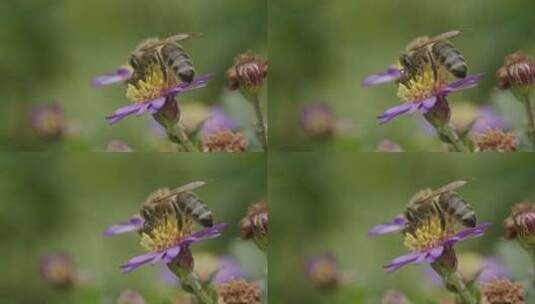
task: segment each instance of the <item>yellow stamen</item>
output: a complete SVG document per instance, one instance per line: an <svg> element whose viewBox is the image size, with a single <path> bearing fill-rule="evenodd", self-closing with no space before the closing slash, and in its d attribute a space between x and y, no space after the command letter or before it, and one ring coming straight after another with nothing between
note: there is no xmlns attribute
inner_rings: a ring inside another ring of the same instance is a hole
<svg viewBox="0 0 535 304"><path fill-rule="evenodd" d="M128 84L126 96L134 102L141 102L155 99L164 95L166 91L175 86L177 83L176 77L170 73L166 79L164 73L159 65L154 65L149 68L145 78L139 81L135 84Z"/></svg>
<svg viewBox="0 0 535 304"><path fill-rule="evenodd" d="M410 102L423 100L431 96L442 87L447 84L451 77L450 74L443 66L439 65L437 69L437 73L436 78L431 65L432 64L425 64L416 75L405 84L398 84L397 96L404 102Z"/></svg>
<svg viewBox="0 0 535 304"><path fill-rule="evenodd" d="M174 246L183 239L191 234L193 223L188 217L185 217L183 222L179 222L175 215L168 215L161 219L157 220L153 228L150 232L143 232L141 235L141 246L150 251L161 251Z"/></svg>
<svg viewBox="0 0 535 304"><path fill-rule="evenodd" d="M440 218L434 215L420 221L418 228L412 233L405 233L404 245L409 249L413 251L422 251L436 246L443 241L452 236L456 232L454 231L455 225L455 221L446 215L444 228L442 225Z"/></svg>

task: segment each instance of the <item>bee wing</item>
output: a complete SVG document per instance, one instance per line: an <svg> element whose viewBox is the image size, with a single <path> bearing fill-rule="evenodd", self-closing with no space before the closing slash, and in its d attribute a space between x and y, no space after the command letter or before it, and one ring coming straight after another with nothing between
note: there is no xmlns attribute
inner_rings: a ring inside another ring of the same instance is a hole
<svg viewBox="0 0 535 304"><path fill-rule="evenodd" d="M180 33L169 37L164 40L167 42L177 42L186 40L192 38L196 38L202 36L202 33L194 32L190 33Z"/></svg>
<svg viewBox="0 0 535 304"><path fill-rule="evenodd" d="M453 191L467 184L468 182L469 181L461 180L457 180L459 181L454 181L447 184L434 190L432 196L440 195L441 194L447 192Z"/></svg>
<svg viewBox="0 0 535 304"><path fill-rule="evenodd" d="M194 181L182 186L172 190L172 194L175 195L179 193L190 191L201 187L205 185L207 183L203 181Z"/></svg>
<svg viewBox="0 0 535 304"><path fill-rule="evenodd" d="M441 40L445 40L453 38L459 35L461 32L457 30L452 30L424 40L424 39L415 43L411 45L410 46L409 50L415 50L426 46Z"/></svg>

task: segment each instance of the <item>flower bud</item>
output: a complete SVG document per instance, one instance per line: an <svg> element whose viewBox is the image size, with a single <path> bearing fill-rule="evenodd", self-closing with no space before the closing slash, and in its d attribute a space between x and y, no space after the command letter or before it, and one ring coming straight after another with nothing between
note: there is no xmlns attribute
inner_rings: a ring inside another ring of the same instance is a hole
<svg viewBox="0 0 535 304"><path fill-rule="evenodd" d="M382 304L408 304L410 303L405 294L399 291L395 290L388 290L383 296L381 303Z"/></svg>
<svg viewBox="0 0 535 304"><path fill-rule="evenodd" d="M247 240L252 239L255 243L261 250L266 251L268 246L268 211L267 204L263 201L249 207L247 215L240 221L240 225L241 235L242 239Z"/></svg>
<svg viewBox="0 0 535 304"><path fill-rule="evenodd" d="M532 90L535 84L535 61L524 53L519 51L506 57L504 61L504 64L497 72L498 85L500 89L511 89L517 98L525 96Z"/></svg>
<svg viewBox="0 0 535 304"><path fill-rule="evenodd" d="M63 289L72 287L76 282L76 268L72 259L71 256L66 253L54 253L42 257L39 264L40 272L42 277L46 282L54 287Z"/></svg>
<svg viewBox="0 0 535 304"><path fill-rule="evenodd" d="M484 133L476 134L473 138L474 152L513 152L517 151L518 141L515 135L511 132L505 132L501 130L497 129L490 129Z"/></svg>
<svg viewBox="0 0 535 304"><path fill-rule="evenodd" d="M504 220L505 235L506 239L512 240L513 239L517 239L524 248L529 249L535 249L535 204L530 202L522 202L514 205L509 216Z"/></svg>
<svg viewBox="0 0 535 304"><path fill-rule="evenodd" d="M267 75L268 67L267 63L250 51L247 52L239 55L235 59L234 66L227 71L227 76L229 83L229 89L233 90L240 89L246 96L257 95L262 87L264 80Z"/></svg>
<svg viewBox="0 0 535 304"><path fill-rule="evenodd" d="M226 129L221 130L208 134L204 134L201 140L203 152L245 152L247 145L247 141L244 135L238 132L234 132L230 130Z"/></svg>
<svg viewBox="0 0 535 304"><path fill-rule="evenodd" d="M513 282L507 279L498 279L485 283L480 286L481 300L481 304L525 304L524 293L524 289L520 283Z"/></svg>
<svg viewBox="0 0 535 304"><path fill-rule="evenodd" d="M218 304L261 304L261 291L259 286L255 283L251 283L246 281L242 279L235 279L222 284L217 285Z"/></svg>
<svg viewBox="0 0 535 304"><path fill-rule="evenodd" d="M453 247L449 246L449 247L444 248L444 252L442 254L435 262L431 263L431 267L443 278L457 271L458 264L458 260L455 251Z"/></svg>
<svg viewBox="0 0 535 304"><path fill-rule="evenodd" d="M192 272L194 268L194 259L191 252L188 247L182 247L178 255L167 265L172 272L176 274L179 278Z"/></svg>
<svg viewBox="0 0 535 304"><path fill-rule="evenodd" d="M31 122L31 126L38 136L46 140L56 140L61 138L64 134L66 130L66 125L62 108L56 103L41 105L34 107L31 111L30 118Z"/></svg>
<svg viewBox="0 0 535 304"><path fill-rule="evenodd" d="M126 290L122 291L117 301L117 304L144 304L146 303L143 297L138 293L134 291L130 290Z"/></svg>
<svg viewBox="0 0 535 304"><path fill-rule="evenodd" d="M311 138L319 140L325 140L331 138L335 132L336 122L332 108L326 103L318 102L320 103L312 103L305 106L301 111L300 124L305 134Z"/></svg>
<svg viewBox="0 0 535 304"><path fill-rule="evenodd" d="M339 269L338 263L335 257L330 253L326 253L308 259L305 265L305 271L308 278L313 285L317 288L321 289L330 290L335 288L339 286L341 282L341 275Z"/></svg>
<svg viewBox="0 0 535 304"><path fill-rule="evenodd" d="M437 96L438 101L436 103L424 116L427 121L433 126L438 129L442 126L446 125L450 122L451 118L451 110L449 105L445 97Z"/></svg>

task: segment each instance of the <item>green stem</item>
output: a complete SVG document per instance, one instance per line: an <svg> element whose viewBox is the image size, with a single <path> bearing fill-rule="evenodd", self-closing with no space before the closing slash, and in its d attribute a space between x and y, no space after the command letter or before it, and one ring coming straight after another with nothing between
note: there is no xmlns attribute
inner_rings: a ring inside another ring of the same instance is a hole
<svg viewBox="0 0 535 304"><path fill-rule="evenodd" d="M533 112L529 95L525 95L523 102L527 116L528 120L528 136L533 144L535 144L535 121Z"/></svg>
<svg viewBox="0 0 535 304"><path fill-rule="evenodd" d="M267 135L265 122L263 113L262 112L261 107L260 100L257 94L250 96L250 98L253 104L256 115L256 134L258 139L262 145L263 151L267 151Z"/></svg>
<svg viewBox="0 0 535 304"><path fill-rule="evenodd" d="M457 293L461 299L461 303L464 304L477 304L477 300L475 296L468 290L460 274L456 272L452 273L444 276L444 280L450 285L455 287Z"/></svg>
<svg viewBox="0 0 535 304"><path fill-rule="evenodd" d="M199 152L199 149L191 141L185 131L183 127L178 123L167 128L167 133L170 140L180 145L184 148L185 152Z"/></svg>
<svg viewBox="0 0 535 304"><path fill-rule="evenodd" d="M215 304L214 300L210 295L202 286L197 275L193 272L190 273L180 278L182 284L184 284L191 288L192 291L198 300L200 304Z"/></svg>
<svg viewBox="0 0 535 304"><path fill-rule="evenodd" d="M448 139L453 146L457 152L470 152L470 150L461 140L456 132L452 127L447 124L443 124L443 125L437 127L437 131L440 132L438 133Z"/></svg>

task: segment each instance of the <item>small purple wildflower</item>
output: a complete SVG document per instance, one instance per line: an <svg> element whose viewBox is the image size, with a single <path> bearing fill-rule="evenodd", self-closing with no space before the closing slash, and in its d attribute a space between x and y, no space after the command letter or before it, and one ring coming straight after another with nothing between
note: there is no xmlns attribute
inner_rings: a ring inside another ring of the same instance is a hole
<svg viewBox="0 0 535 304"><path fill-rule="evenodd" d="M490 225L490 223L483 223L472 228L468 228L452 235L445 235L445 237L441 237L435 244L423 244L428 246L398 257L393 260L388 264L384 266L385 271L392 272L402 267L411 263L419 264L424 263L433 263L439 259L446 250L453 247L458 242L473 238L483 236L484 232Z"/></svg>
<svg viewBox="0 0 535 304"><path fill-rule="evenodd" d="M31 109L30 116L30 122L33 129L41 138L49 140L59 139L63 136L66 130L66 124L63 110L61 106L57 103L52 103L48 104L42 104L35 106Z"/></svg>
<svg viewBox="0 0 535 304"><path fill-rule="evenodd" d="M41 257L39 264L39 270L42 277L48 284L58 288L68 288L76 283L76 267L71 255L67 253L61 252L59 253L52 253Z"/></svg>
<svg viewBox="0 0 535 304"><path fill-rule="evenodd" d="M209 118L203 123L200 131L201 135L213 134L224 129L235 131L238 129L239 125L237 121L231 117L220 107L216 106L211 109L211 113Z"/></svg>
<svg viewBox="0 0 535 304"><path fill-rule="evenodd" d="M316 139L328 139L335 133L336 125L336 120L334 111L329 104L322 102L315 102L304 105L300 114L300 125L305 134L310 137Z"/></svg>
<svg viewBox="0 0 535 304"><path fill-rule="evenodd" d="M419 94L410 93L414 95L422 95L423 99L408 100L401 105L390 108L382 113L378 117L379 123L383 124L388 122L400 115L407 114L411 114L417 111L422 114L426 114L440 102L447 102L446 97L451 93L475 87L482 77L481 73L476 75L470 75L463 79L458 80L451 83L432 90L432 92L425 92L425 94L420 94L423 92L418 92Z"/></svg>
<svg viewBox="0 0 535 304"><path fill-rule="evenodd" d="M338 286L342 279L339 269L338 261L332 253L327 252L308 258L305 262L305 273L307 277L315 287L323 289L330 289L334 288Z"/></svg>
<svg viewBox="0 0 535 304"><path fill-rule="evenodd" d="M479 115L476 122L473 126L471 130L472 134L480 134L492 129L509 130L511 126L502 116L498 116L494 108L490 106L483 106L478 109Z"/></svg>

